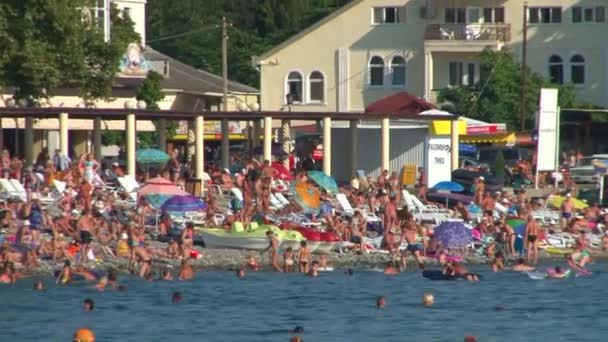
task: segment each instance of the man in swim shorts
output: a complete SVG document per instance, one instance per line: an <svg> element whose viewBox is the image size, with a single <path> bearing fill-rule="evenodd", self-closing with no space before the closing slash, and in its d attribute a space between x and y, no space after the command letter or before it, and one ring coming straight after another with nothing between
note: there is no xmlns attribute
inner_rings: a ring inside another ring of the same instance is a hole
<svg viewBox="0 0 608 342"><path fill-rule="evenodd" d="M81 244L80 248L80 252L81 262L85 262L87 260L90 247L90 244L93 240L93 236L91 232L93 225L93 218L89 210L85 209L83 212L81 217L78 221L77 226L80 236Z"/></svg>
<svg viewBox="0 0 608 342"><path fill-rule="evenodd" d="M528 215L525 231L524 242L526 247L527 253L527 258L530 263L536 264L538 259L538 253L539 237L541 233L541 228L538 222L534 219L532 215Z"/></svg>
<svg viewBox="0 0 608 342"><path fill-rule="evenodd" d="M562 217L560 223L561 221L561 228L562 230L566 227L573 217L573 213L575 209L574 202L572 198L570 193L566 194L566 198L562 203L560 208Z"/></svg>
<svg viewBox="0 0 608 342"><path fill-rule="evenodd" d="M404 271L407 267L407 252L409 252L413 255L420 268L423 269L424 265L420 251L423 250L423 246L417 240L417 228L413 220L413 216L409 215L406 223L402 225L402 241L404 240L408 243L407 251L401 251L401 267Z"/></svg>

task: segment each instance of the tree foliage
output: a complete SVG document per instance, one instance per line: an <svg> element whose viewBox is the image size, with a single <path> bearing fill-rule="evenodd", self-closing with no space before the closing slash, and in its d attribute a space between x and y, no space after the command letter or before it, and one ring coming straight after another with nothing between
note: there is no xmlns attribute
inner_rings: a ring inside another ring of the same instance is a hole
<svg viewBox="0 0 608 342"><path fill-rule="evenodd" d="M251 63L251 57L261 54L322 18L352 0L215 0L201 1L179 0L168 1L164 0L148 0L148 11L149 45L174 58L201 69L218 74L222 73L221 54L221 30L219 26L222 17L226 17L233 25L229 30L229 75L231 79L256 87L259 86L259 75ZM179 37L164 39L178 34Z"/></svg>
<svg viewBox="0 0 608 342"><path fill-rule="evenodd" d="M155 110L159 110L158 102L162 101L165 97L161 83L163 79L162 75L154 71L150 71L144 81L140 84L136 90L136 98L139 102L143 100L146 104L148 109ZM138 134L138 139L140 146L149 147L156 145L157 141L156 140L157 136L156 132L142 132ZM165 134L169 137L173 136L177 127L177 122L173 120L168 120ZM158 121L156 121L154 126L158 127Z"/></svg>
<svg viewBox="0 0 608 342"><path fill-rule="evenodd" d="M520 129L522 65L515 60L511 52L506 50L496 52L488 49L480 54L480 81L472 86L447 87L439 91L439 102L448 102L450 107L446 108L457 114L488 122L506 123L509 129ZM531 128L535 113L538 111L538 101L541 88L550 87L559 89L559 106L573 108L583 105L576 102L576 94L572 85L553 85L541 75L528 68L526 99L526 127Z"/></svg>
<svg viewBox="0 0 608 342"><path fill-rule="evenodd" d="M114 7L111 12L113 27L113 40L109 43L104 42L103 33L99 26L91 20L87 9L94 5L95 1L89 0L21 0L0 2L0 74L1 86L15 89L15 98L29 100L33 105L52 95L60 86L69 86L80 90L80 95L87 100L111 97L112 81L118 69L119 61L128 43L140 40L133 28L133 22L119 14L118 10Z"/></svg>

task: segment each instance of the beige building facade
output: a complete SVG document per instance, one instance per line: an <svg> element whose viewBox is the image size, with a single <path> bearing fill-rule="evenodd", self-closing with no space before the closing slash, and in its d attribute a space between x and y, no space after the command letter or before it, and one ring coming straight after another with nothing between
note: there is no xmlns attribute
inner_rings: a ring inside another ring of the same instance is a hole
<svg viewBox="0 0 608 342"><path fill-rule="evenodd" d="M431 101L436 101L436 92L444 87L471 84L479 81L480 66L477 56L485 47L497 50L507 47L519 61L522 56L524 12L527 18L527 63L532 69L557 83L573 83L580 99L603 107L608 107L608 47L605 43L605 33L608 29L607 2L603 0L541 0L529 1L525 12L525 0L355 0L311 27L257 58L261 73L261 110L278 110L288 105L287 94L291 94L291 111L362 111L369 104L396 91L406 91Z"/></svg>

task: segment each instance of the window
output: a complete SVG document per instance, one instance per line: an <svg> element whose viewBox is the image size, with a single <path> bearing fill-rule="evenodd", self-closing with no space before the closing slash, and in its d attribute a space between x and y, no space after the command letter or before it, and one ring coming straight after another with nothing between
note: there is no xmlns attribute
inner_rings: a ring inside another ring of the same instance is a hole
<svg viewBox="0 0 608 342"><path fill-rule="evenodd" d="M369 86L382 86L384 83L384 61L380 56L375 56L371 58L369 65Z"/></svg>
<svg viewBox="0 0 608 342"><path fill-rule="evenodd" d="M313 71L309 77L309 102L314 103L324 103L324 77L322 73L318 71Z"/></svg>
<svg viewBox="0 0 608 342"><path fill-rule="evenodd" d="M580 85L585 83L585 60L583 56L578 54L571 57L570 61L571 67L571 80L573 84Z"/></svg>
<svg viewBox="0 0 608 342"><path fill-rule="evenodd" d="M467 23L478 23L480 22L482 18L481 13L481 9L476 7L470 7L468 8L467 9Z"/></svg>
<svg viewBox="0 0 608 342"><path fill-rule="evenodd" d="M564 77L563 76L563 62L561 57L557 55L552 55L549 59L549 78L551 83L556 84L563 84Z"/></svg>
<svg viewBox="0 0 608 342"><path fill-rule="evenodd" d="M500 7L496 8L484 8L483 11L483 21L486 23L504 23L505 18L504 17L505 12L503 7Z"/></svg>
<svg viewBox="0 0 608 342"><path fill-rule="evenodd" d="M287 83L286 95L291 93L294 97L294 103L301 103L303 98L302 75L298 72L289 72Z"/></svg>
<svg viewBox="0 0 608 342"><path fill-rule="evenodd" d="M601 6L586 8L577 6L572 8L572 23L591 23L596 22L601 23L605 22L605 7Z"/></svg>
<svg viewBox="0 0 608 342"><path fill-rule="evenodd" d="M444 19L446 24L464 24L465 22L466 11L465 8L446 8L445 11L445 17Z"/></svg>
<svg viewBox="0 0 608 342"><path fill-rule="evenodd" d="M476 75L477 67L476 63L454 62L449 62L449 86L461 86L466 85L471 86L475 85L478 80Z"/></svg>
<svg viewBox="0 0 608 342"><path fill-rule="evenodd" d="M562 22L562 7L529 7L528 19L529 23L539 23L543 24L558 23Z"/></svg>
<svg viewBox="0 0 608 342"><path fill-rule="evenodd" d="M402 22L405 18L404 12L405 8L403 7L374 7L373 10L373 24L396 24Z"/></svg>
<svg viewBox="0 0 608 342"><path fill-rule="evenodd" d="M406 63L404 58L400 56L397 56L392 59L391 64L392 85L397 86L402 86L406 84Z"/></svg>

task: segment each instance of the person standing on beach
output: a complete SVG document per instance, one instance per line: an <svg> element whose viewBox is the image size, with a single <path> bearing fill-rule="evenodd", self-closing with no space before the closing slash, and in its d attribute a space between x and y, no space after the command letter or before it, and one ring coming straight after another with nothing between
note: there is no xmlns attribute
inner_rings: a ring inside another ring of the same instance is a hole
<svg viewBox="0 0 608 342"><path fill-rule="evenodd" d="M395 196L391 196L389 201L385 204L384 209L385 222L384 231L384 235L388 234L392 228L394 228L397 224L397 200Z"/></svg>
<svg viewBox="0 0 608 342"><path fill-rule="evenodd" d="M404 250L401 254L401 265L403 271L407 268L407 252L409 251L415 259L419 266L419 268L424 269L424 263L420 252L424 246L417 241L417 228L412 215L409 215L405 223L402 227L403 232L402 235L402 240L405 240L407 243L407 250Z"/></svg>
<svg viewBox="0 0 608 342"><path fill-rule="evenodd" d="M560 208L561 212L561 229L563 230L570 222L573 217L573 213L575 209L574 202L572 198L570 193L566 194L566 198L562 203Z"/></svg>
<svg viewBox="0 0 608 342"><path fill-rule="evenodd" d="M308 246L306 241L301 241L301 247L298 251L299 271L299 272L308 273L311 260L311 252Z"/></svg>
<svg viewBox="0 0 608 342"><path fill-rule="evenodd" d="M538 259L538 250L539 238L541 231L540 225L535 220L532 215L528 215L527 221L525 229L524 243L526 244L527 256L527 261L536 264Z"/></svg>
<svg viewBox="0 0 608 342"><path fill-rule="evenodd" d="M91 230L93 227L93 219L91 214L88 209L84 209L81 217L78 221L77 226L80 236L81 244L80 252L81 262L85 262L87 260L88 254L93 237Z"/></svg>
<svg viewBox="0 0 608 342"><path fill-rule="evenodd" d="M260 255L270 250L270 254L269 259L270 264L273 269L278 272L283 272L279 264L279 255L278 257L279 244L278 240L272 231L268 230L266 233L267 239L268 237L269 244L267 248L260 252Z"/></svg>
<svg viewBox="0 0 608 342"><path fill-rule="evenodd" d="M485 216L489 218L493 218L493 215L495 208L496 203L494 199L491 195L489 191L486 191L482 201L481 207L482 207L484 215Z"/></svg>

